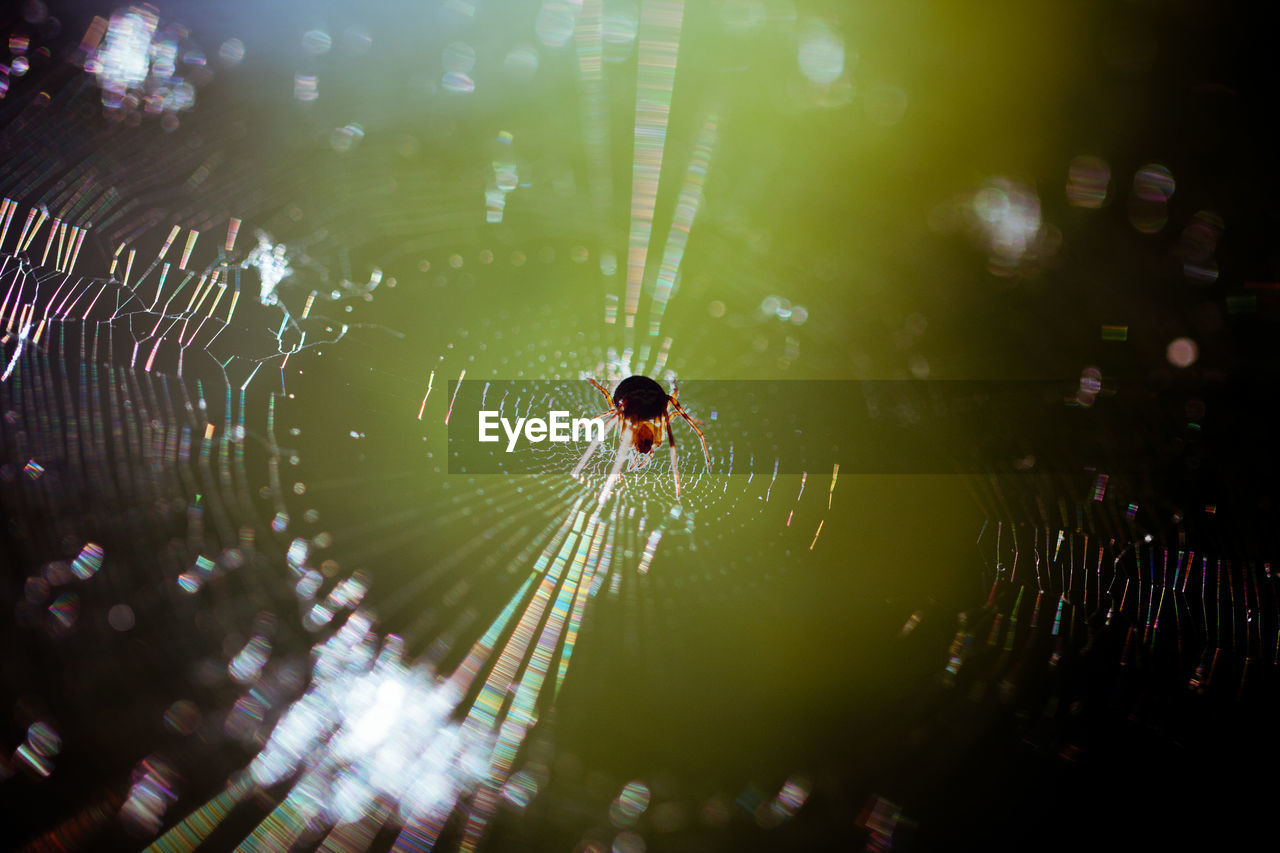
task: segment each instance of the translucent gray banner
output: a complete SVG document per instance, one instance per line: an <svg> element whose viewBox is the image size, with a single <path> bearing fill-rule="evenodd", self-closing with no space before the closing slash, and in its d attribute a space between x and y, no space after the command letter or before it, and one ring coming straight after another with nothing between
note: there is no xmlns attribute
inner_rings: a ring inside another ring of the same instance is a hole
<svg viewBox="0 0 1280 853"><path fill-rule="evenodd" d="M893 474L940 474L1046 472L1134 473L1151 470L1186 452L1200 434L1204 395L1189 389L1142 382L1085 381L740 381L690 380L680 385L678 400L704 431L715 475L777 469L779 473L798 473L838 464L842 473ZM591 443L586 419L607 419L614 402L585 379L545 381L467 381L450 383L449 468L451 473L545 474L574 468ZM592 458L612 457L620 444L619 422L627 421L626 442L631 445L638 434L655 440L648 460L636 452L630 464L669 464L664 423L660 414L651 431L624 417L607 420L608 434ZM667 405L682 472L705 466L698 436L673 405Z"/></svg>

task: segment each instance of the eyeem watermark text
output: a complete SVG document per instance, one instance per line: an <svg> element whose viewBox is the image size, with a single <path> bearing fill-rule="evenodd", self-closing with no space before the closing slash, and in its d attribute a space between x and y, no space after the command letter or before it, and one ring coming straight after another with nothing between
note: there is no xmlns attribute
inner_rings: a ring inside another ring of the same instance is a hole
<svg viewBox="0 0 1280 853"><path fill-rule="evenodd" d="M584 438L590 441L603 441L606 433L605 422L599 418L571 418L570 411L551 411L548 418L516 418L514 423L493 410L480 410L478 414L478 441L483 442L499 442L498 430L499 424L508 437L506 452L510 453L514 451L517 442L522 432L527 442L536 443L548 440L561 443L578 442Z"/></svg>

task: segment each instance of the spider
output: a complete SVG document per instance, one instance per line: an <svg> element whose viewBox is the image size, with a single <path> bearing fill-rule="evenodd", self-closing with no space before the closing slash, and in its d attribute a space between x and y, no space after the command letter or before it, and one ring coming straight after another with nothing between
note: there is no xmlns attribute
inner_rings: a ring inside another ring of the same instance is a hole
<svg viewBox="0 0 1280 853"><path fill-rule="evenodd" d="M621 438L625 439L626 429L631 431L630 443L638 454L646 455L662 443L664 434L670 448L673 476L678 497L681 490L676 458L676 449L669 408L673 406L678 414L685 419L699 437L708 471L712 465L705 437L697 421L690 416L677 400L679 386L673 385L673 393L669 396L658 382L643 375L633 375L621 381L610 396L608 390L593 378L588 378L589 382L604 395L611 408L599 417L606 417L606 425L615 418L619 421Z"/></svg>

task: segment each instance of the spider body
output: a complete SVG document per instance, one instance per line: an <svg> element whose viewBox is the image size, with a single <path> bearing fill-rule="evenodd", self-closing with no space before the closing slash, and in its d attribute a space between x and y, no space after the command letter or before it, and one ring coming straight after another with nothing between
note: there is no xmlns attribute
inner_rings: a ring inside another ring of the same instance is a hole
<svg viewBox="0 0 1280 853"><path fill-rule="evenodd" d="M631 421L649 421L660 417L667 411L670 398L660 384L651 378L640 375L633 375L619 383L612 396L613 405Z"/></svg>
<svg viewBox="0 0 1280 853"><path fill-rule="evenodd" d="M710 457L705 438L696 420L691 418L677 399L679 389L673 385L673 393L668 395L657 381L642 375L633 375L621 381L611 394L593 378L588 380L611 402L611 410L605 413L607 420L618 419L623 440L628 440L639 455L647 455L665 439L670 449L677 495L680 495L680 483L676 459L675 441L671 428L671 408L690 425L700 439L708 471L710 467Z"/></svg>

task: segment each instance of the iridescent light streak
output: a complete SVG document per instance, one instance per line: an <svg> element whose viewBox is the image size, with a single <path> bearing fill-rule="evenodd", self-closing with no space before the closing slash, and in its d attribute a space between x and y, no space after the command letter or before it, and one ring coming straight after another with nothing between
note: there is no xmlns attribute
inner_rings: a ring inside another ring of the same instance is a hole
<svg viewBox="0 0 1280 853"><path fill-rule="evenodd" d="M592 555L599 536L583 537L583 529L597 530L596 515L587 522L580 497L571 508L553 540L542 550L525 582L448 680L456 695L462 695L490 657L497 641L525 599L535 578L541 578L469 711L461 729L472 738L489 738L498 726L497 739L489 756L488 769L469 812L462 849L474 849L498 805L501 791L527 731L536 721L536 704L568 618L573 629L572 606L586 586L583 569L593 564ZM434 843L449 811L410 822L398 838L394 850L424 849ZM503 704L514 688L514 697L503 718ZM535 644L532 638L539 624L544 624ZM546 605L560 588L548 615ZM517 673L522 673L518 684L514 682Z"/></svg>
<svg viewBox="0 0 1280 853"><path fill-rule="evenodd" d="M669 0L653 0L643 5L639 33L637 84L632 184L631 221L627 267L625 326L633 329L639 304L656 203L676 69L683 15L683 3Z"/></svg>
<svg viewBox="0 0 1280 853"><path fill-rule="evenodd" d="M6 197L0 205L0 219L3 223L0 227L0 249L4 249L3 248L14 213L18 206L17 202Z"/></svg>
<svg viewBox="0 0 1280 853"><path fill-rule="evenodd" d="M173 225L169 234L161 248L157 259L163 261L177 236L181 231L181 226Z"/></svg>
<svg viewBox="0 0 1280 853"><path fill-rule="evenodd" d="M51 225L49 233L47 236L41 260L41 265L46 265L48 260L48 256L53 244L54 240L58 233L60 225L65 229L64 223L58 218L54 218Z"/></svg>
<svg viewBox="0 0 1280 853"><path fill-rule="evenodd" d="M638 573L642 575L647 574L663 534L662 528L658 527L651 531L645 545L643 553L637 569Z"/></svg>
<svg viewBox="0 0 1280 853"><path fill-rule="evenodd" d="M232 252L237 238L239 228L241 224L241 220L237 218L231 218L229 221L227 234L224 245L224 253L229 254Z"/></svg>
<svg viewBox="0 0 1280 853"><path fill-rule="evenodd" d="M551 546L545 549L535 563L534 572L542 578L531 600L494 666L468 717L468 722L482 729L490 728L496 723L500 709L510 686L525 657L535 627L539 622L552 593L558 585L577 539L583 522L583 514L577 503L567 520L573 523L573 535L564 538L553 559Z"/></svg>
<svg viewBox="0 0 1280 853"><path fill-rule="evenodd" d="M239 774L225 789L171 828L146 848L146 853L192 853L230 813L234 807L256 789L249 774Z"/></svg>
<svg viewBox="0 0 1280 853"><path fill-rule="evenodd" d="M446 683L450 694L460 697L467 693L474 679L490 660L498 640L505 632L535 581L546 568L551 555L564 541L581 503L581 498L574 506L552 540L543 551L529 575L485 633L473 644L466 657L456 668ZM504 648L503 654L508 656L504 669L501 657L486 681L487 694L483 688L467 718L464 729L472 737L491 730L496 721L502 698L495 684L505 681L508 686L516 671L510 668L515 654L512 646L520 632L519 625ZM405 815L406 823L393 848L398 851L431 849L455 803L440 803L434 808ZM527 606L519 624L525 625L529 611Z"/></svg>
<svg viewBox="0 0 1280 853"><path fill-rule="evenodd" d="M18 253L25 253L49 216L46 208L33 208L29 211L28 216L18 240ZM33 220L36 220L33 229L32 226Z"/></svg>
<svg viewBox="0 0 1280 853"><path fill-rule="evenodd" d="M185 269L188 263L197 241L199 234L196 230L192 229L189 233L179 265L179 269Z"/></svg>
<svg viewBox="0 0 1280 853"><path fill-rule="evenodd" d="M531 653L527 655L524 671L507 714L500 727L485 784L479 789L471 808L461 849L465 851L474 850L499 802L500 789L512 770L525 735L537 720L536 705L559 643L573 598L582 583L590 540L582 535L584 525L594 529L596 516L586 523L584 510L575 510L572 537L566 539L551 570L544 577L481 695L496 687L504 696L509 692L511 679L502 665L509 652L523 660L533 632L542 621L547 603L558 585L558 591ZM574 553L568 572L564 572L571 548ZM487 719L490 711L486 707L479 719Z"/></svg>
<svg viewBox="0 0 1280 853"><path fill-rule="evenodd" d="M825 519L820 521L808 550L812 551L815 547L822 530Z"/></svg>
<svg viewBox="0 0 1280 853"><path fill-rule="evenodd" d="M597 568L602 572L608 572L610 548L602 548L606 533L611 528L605 522L597 521L587 553L583 579L576 592L565 640L558 667L554 694L558 695L562 684L566 676L585 610L586 600L592 587L590 580L595 577ZM602 549L605 556L602 560Z"/></svg>
<svg viewBox="0 0 1280 853"><path fill-rule="evenodd" d="M425 410L426 404L432 389L435 375L434 369L430 374L426 391L425 391L417 418L420 422L422 420Z"/></svg>
<svg viewBox="0 0 1280 853"><path fill-rule="evenodd" d="M574 34L583 104L581 118L588 163L588 183L598 222L609 222L612 204L612 180L609 159L609 137L607 116L604 101L606 82L602 72L603 21L601 0L583 0L581 9L577 17Z"/></svg>
<svg viewBox="0 0 1280 853"><path fill-rule="evenodd" d="M448 425L453 409L457 394L466 375L466 369L460 371L460 375L454 388L454 392L451 398L444 420L444 424Z"/></svg>
<svg viewBox="0 0 1280 853"><path fill-rule="evenodd" d="M680 267L686 248L690 232L702 201L703 191L717 139L717 117L713 112L704 123L689 163L684 183L677 200L676 209L659 270L649 316L650 336L658 336L667 304L674 292Z"/></svg>

